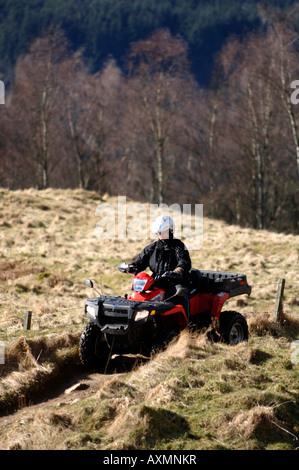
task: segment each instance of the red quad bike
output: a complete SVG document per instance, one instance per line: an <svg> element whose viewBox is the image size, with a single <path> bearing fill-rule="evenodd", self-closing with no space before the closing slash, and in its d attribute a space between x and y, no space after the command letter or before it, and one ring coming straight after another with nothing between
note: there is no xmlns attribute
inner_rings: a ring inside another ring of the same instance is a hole
<svg viewBox="0 0 299 470"><path fill-rule="evenodd" d="M230 298L243 294L251 295L251 288L247 282L246 275L227 272L207 271L190 269L191 281L188 289L178 285L174 296L165 299L165 290L157 286L158 281L146 273L141 272L134 276L132 283L133 292L129 297L103 296L98 291L98 297L86 300L84 307L84 312L89 321L81 335L79 349L81 363L88 368L97 368L105 365L112 354L122 355L129 354L141 354L149 357L152 353L160 350L184 329L191 328L199 329L208 327L212 324L213 338L232 345L248 340L248 326L245 318L239 313L231 310L222 311L223 304ZM185 304L189 311L177 302L172 302L172 298L177 301L180 296L185 297ZM118 266L120 272L127 272L128 264L123 263ZM91 280L87 280L86 284L90 287L94 287Z"/></svg>

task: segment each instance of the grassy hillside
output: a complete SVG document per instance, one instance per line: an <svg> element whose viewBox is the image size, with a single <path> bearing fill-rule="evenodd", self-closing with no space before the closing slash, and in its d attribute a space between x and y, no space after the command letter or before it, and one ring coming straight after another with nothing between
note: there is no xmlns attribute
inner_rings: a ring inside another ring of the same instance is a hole
<svg viewBox="0 0 299 470"><path fill-rule="evenodd" d="M229 226L222 222L204 219L204 236L202 249L191 252L192 264L196 268L244 272L253 288L251 296L229 300L229 308L245 315L249 324L250 337L248 342L234 347L209 342L204 334L196 336L184 332L176 343L150 361L120 363L114 358L107 376L85 374L86 386L75 395L63 393L62 377L84 373L78 364L78 339L86 321L82 313L84 299L94 294L83 284L86 277L94 278L101 292L120 295L130 291L130 278L117 272L118 262L131 260L149 240L99 240L94 233L98 219L94 211L100 202L96 194L78 190L10 191L1 189L0 194L0 339L5 345L5 363L0 368L0 431L0 449L294 449L298 447L299 430L298 399L298 366L292 359L291 342L299 338L299 237ZM286 278L284 304L285 321L280 325L272 322L277 286L279 278ZM24 312L32 310L32 326L30 331L23 331ZM56 400L29 407L24 406L47 397L49 390L56 394ZM7 412L22 408L17 413L6 416ZM117 200L107 198L105 202L116 204Z"/></svg>

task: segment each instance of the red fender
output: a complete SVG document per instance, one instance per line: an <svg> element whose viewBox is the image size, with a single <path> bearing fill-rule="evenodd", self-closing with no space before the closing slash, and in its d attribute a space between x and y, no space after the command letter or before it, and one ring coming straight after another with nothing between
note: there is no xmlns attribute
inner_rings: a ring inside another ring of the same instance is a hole
<svg viewBox="0 0 299 470"><path fill-rule="evenodd" d="M160 316L166 317L167 316L171 315L178 314L179 324L182 328L184 328L188 326L188 321L184 308L181 306L183 305L176 305L175 307L167 311L160 314Z"/></svg>
<svg viewBox="0 0 299 470"><path fill-rule="evenodd" d="M218 320L220 316L221 310L226 300L227 300L230 298L230 294L229 293L221 292L215 296L212 307L211 312L212 317L216 318Z"/></svg>
<svg viewBox="0 0 299 470"><path fill-rule="evenodd" d="M160 301L164 300L165 292L165 291L159 288L154 288L154 289L150 291L140 292L134 292L129 296L129 300L135 300L142 301L155 300Z"/></svg>

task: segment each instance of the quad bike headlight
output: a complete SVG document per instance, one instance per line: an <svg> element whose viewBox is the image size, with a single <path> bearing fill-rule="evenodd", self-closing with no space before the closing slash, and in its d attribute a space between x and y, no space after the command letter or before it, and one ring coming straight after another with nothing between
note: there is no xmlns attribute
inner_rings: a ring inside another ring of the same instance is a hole
<svg viewBox="0 0 299 470"><path fill-rule="evenodd" d="M142 320L146 319L149 315L150 312L147 310L141 310L137 312L134 319L136 321Z"/></svg>
<svg viewBox="0 0 299 470"><path fill-rule="evenodd" d="M155 310L150 311L148 310L139 310L135 315L135 316L134 320L137 321L146 319L149 315L153 315L155 312Z"/></svg>
<svg viewBox="0 0 299 470"><path fill-rule="evenodd" d="M86 304L85 309L86 314L87 314L91 317L95 319L96 317L96 307L91 305L87 305Z"/></svg>

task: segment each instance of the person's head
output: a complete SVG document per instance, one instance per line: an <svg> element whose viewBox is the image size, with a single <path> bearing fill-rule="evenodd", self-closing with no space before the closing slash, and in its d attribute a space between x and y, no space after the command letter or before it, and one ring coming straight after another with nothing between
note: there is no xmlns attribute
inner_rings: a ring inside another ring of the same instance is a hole
<svg viewBox="0 0 299 470"><path fill-rule="evenodd" d="M170 216L166 215L161 215L155 219L152 225L152 233L157 234L159 239L163 241L168 239L173 238L174 226L174 222L172 218Z"/></svg>

